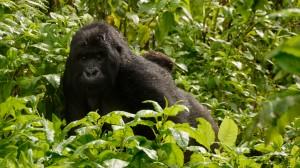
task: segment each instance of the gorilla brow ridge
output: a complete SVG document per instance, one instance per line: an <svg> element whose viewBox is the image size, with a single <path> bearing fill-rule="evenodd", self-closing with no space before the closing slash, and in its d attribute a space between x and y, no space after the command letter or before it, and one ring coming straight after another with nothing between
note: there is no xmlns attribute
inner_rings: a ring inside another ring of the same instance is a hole
<svg viewBox="0 0 300 168"><path fill-rule="evenodd" d="M84 27L75 34L71 43L71 45L76 46L76 45L83 46L87 46L89 42L90 39L93 39L95 34L102 35L104 34L105 36L105 43L107 44L111 44L115 47L121 47L123 50L127 48L128 44L125 42L124 38L115 28L111 27L110 27L106 24L101 22L99 23L95 22L97 23L93 23ZM127 53L131 53L129 49L127 52Z"/></svg>

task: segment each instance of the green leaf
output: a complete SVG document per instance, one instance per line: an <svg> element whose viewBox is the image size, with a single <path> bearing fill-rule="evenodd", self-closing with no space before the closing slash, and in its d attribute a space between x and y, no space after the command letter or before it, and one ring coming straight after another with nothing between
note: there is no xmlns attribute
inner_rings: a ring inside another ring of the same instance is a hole
<svg viewBox="0 0 300 168"><path fill-rule="evenodd" d="M46 52L49 52L50 50L50 46L48 44L44 43L41 43L32 45L34 47Z"/></svg>
<svg viewBox="0 0 300 168"><path fill-rule="evenodd" d="M128 139L126 138L134 136L134 134L132 130L129 126L125 125L127 126L122 126L112 125L113 133L112 137L117 143L122 144L125 138Z"/></svg>
<svg viewBox="0 0 300 168"><path fill-rule="evenodd" d="M297 95L293 96L288 96L280 98L278 98L265 104L262 112L260 112L259 117L259 122L265 126L269 126L269 130L267 131L266 138L266 143L267 143L274 141L278 141L274 143L281 145L281 140L276 137L278 137L277 133L283 134L285 131L286 125L287 125L293 121L298 117L300 116L299 110L300 108L300 95Z"/></svg>
<svg viewBox="0 0 300 168"><path fill-rule="evenodd" d="M189 111L189 109L187 107L183 105L176 104L170 107L165 108L163 112L165 114L168 116L175 116L179 113L185 111Z"/></svg>
<svg viewBox="0 0 300 168"><path fill-rule="evenodd" d="M206 158L206 157L199 153L193 153L191 156L189 164L190 163L195 163L193 164L199 163L197 164L202 163L209 164L211 162L210 159L211 158ZM205 167L207 166L202 166ZM215 166L210 166L213 167Z"/></svg>
<svg viewBox="0 0 300 168"><path fill-rule="evenodd" d="M70 123L65 127L64 128L62 132L63 136L66 136L70 130L79 126L80 125L85 123L86 122L86 118L82 118L84 119L74 121Z"/></svg>
<svg viewBox="0 0 300 168"><path fill-rule="evenodd" d="M134 24L138 25L139 21L139 16L133 13L127 13L126 16L128 19L132 20Z"/></svg>
<svg viewBox="0 0 300 168"><path fill-rule="evenodd" d="M18 54L18 50L16 48L12 47L8 49L6 53L6 54L8 58L14 60L12 59L16 59Z"/></svg>
<svg viewBox="0 0 300 168"><path fill-rule="evenodd" d="M50 17L56 20L64 20L64 16L57 13L50 12Z"/></svg>
<svg viewBox="0 0 300 168"><path fill-rule="evenodd" d="M286 71L288 72L295 73L300 73L300 57L290 54L283 52L278 52L275 57L276 63L282 68Z"/></svg>
<svg viewBox="0 0 300 168"><path fill-rule="evenodd" d="M283 138L275 129L274 131L270 131L271 133L270 138L274 145L273 146L276 150L280 150L282 146L284 141L283 142Z"/></svg>
<svg viewBox="0 0 300 168"><path fill-rule="evenodd" d="M54 137L55 133L53 129L53 125L52 122L49 121L45 119L44 118L41 122L43 123L47 139L49 142L49 143L53 143L54 141Z"/></svg>
<svg viewBox="0 0 300 168"><path fill-rule="evenodd" d="M255 150L265 153L274 152L274 148L270 145L266 145L265 143L258 143L260 144L256 144L254 147Z"/></svg>
<svg viewBox="0 0 300 168"><path fill-rule="evenodd" d="M169 32L173 29L174 29L176 22L175 23L175 18L174 13L167 11L168 12L164 12L160 18L159 16L159 21L157 31L156 29L156 34L155 34L158 40L158 42L164 41L162 40L166 37L167 37Z"/></svg>
<svg viewBox="0 0 300 168"><path fill-rule="evenodd" d="M22 111L20 110L28 111L28 108L26 106L26 99L24 98L19 98L9 97L6 101L0 104L0 119L6 119L7 116L15 118L17 114L15 113Z"/></svg>
<svg viewBox="0 0 300 168"><path fill-rule="evenodd" d="M25 1L31 6L32 6L43 9L45 11L47 11L48 7L43 3L40 3L39 1L39 3L35 1L27 0Z"/></svg>
<svg viewBox="0 0 300 168"><path fill-rule="evenodd" d="M142 103L151 103L153 106L155 110L155 111L160 113L164 111L163 110L161 106L156 102L151 100L147 100Z"/></svg>
<svg viewBox="0 0 300 168"><path fill-rule="evenodd" d="M191 137L196 140L196 142L204 146L209 150L210 148L211 143L206 139L206 134L204 130L199 130L201 131L194 129L196 128L192 128L189 124L183 123L185 124L176 124L175 128L181 131L184 131L188 133L190 137Z"/></svg>
<svg viewBox="0 0 300 168"><path fill-rule="evenodd" d="M257 10L261 9L261 10L265 9L266 4L267 6L268 1L266 0L254 0L254 2L252 6L253 9Z"/></svg>
<svg viewBox="0 0 300 168"><path fill-rule="evenodd" d="M235 146L236 139L238 134L238 128L234 121L228 118L225 118L221 124L220 127L218 135L218 138L222 144L224 144L228 146Z"/></svg>
<svg viewBox="0 0 300 168"><path fill-rule="evenodd" d="M1 6L4 6L8 8L14 8L16 5L17 4L12 1L8 0L4 0L2 1L1 2Z"/></svg>
<svg viewBox="0 0 300 168"><path fill-rule="evenodd" d="M153 160L146 156L148 155L144 154L146 153L142 151L138 151L134 156L130 162L130 165L127 167L136 167L136 168L140 167L151 168L152 165L151 165L153 162Z"/></svg>
<svg viewBox="0 0 300 168"><path fill-rule="evenodd" d="M136 117L142 118L140 117L147 118L156 117L161 116L161 113L157 113L156 111L150 110L141 110L136 113Z"/></svg>
<svg viewBox="0 0 300 168"><path fill-rule="evenodd" d="M205 135L203 139L202 140L205 145L205 146L209 148L215 141L215 133L211 125L208 121L203 118L198 118L197 120L199 124L197 126L197 132Z"/></svg>
<svg viewBox="0 0 300 168"><path fill-rule="evenodd" d="M136 118L136 119L125 124L132 127L139 125L143 125L151 127L149 128L153 128L153 127L156 123L152 121L148 120L143 120L139 118Z"/></svg>
<svg viewBox="0 0 300 168"><path fill-rule="evenodd" d="M240 155L238 161L239 159L239 166L237 167L252 168L256 168L261 167L261 164L255 163L257 162L253 159L247 158L246 156L242 155Z"/></svg>
<svg viewBox="0 0 300 168"><path fill-rule="evenodd" d="M96 125L92 125L90 126L83 126L79 128L78 128L74 131L78 134L76 135L83 136L87 134L91 134L94 133L96 134L100 132L101 129L102 128Z"/></svg>
<svg viewBox="0 0 300 168"><path fill-rule="evenodd" d="M170 131L173 137L178 145L183 148L187 147L189 142L189 134L187 132L178 130L171 128L169 128Z"/></svg>
<svg viewBox="0 0 300 168"><path fill-rule="evenodd" d="M122 168L126 167L129 163L125 161L118 159L112 159L104 161L104 165L109 168Z"/></svg>
<svg viewBox="0 0 300 168"><path fill-rule="evenodd" d="M151 30L148 26L140 25L138 26L139 30L138 28L138 34L137 36L140 47L144 47L147 42L149 42L149 41L151 37Z"/></svg>
<svg viewBox="0 0 300 168"><path fill-rule="evenodd" d="M275 53L274 51L273 57L275 58L276 62L280 67L289 72L296 73L300 73L300 36L295 36L297 37L294 37L285 42Z"/></svg>
<svg viewBox="0 0 300 168"><path fill-rule="evenodd" d="M52 152L55 152L61 155L66 146L74 142L76 138L75 136L71 136L66 139L57 144L54 145L52 150L54 151Z"/></svg>
<svg viewBox="0 0 300 168"><path fill-rule="evenodd" d="M272 17L299 17L300 15L300 9L298 8L291 8L287 9L283 9L278 12L273 13L268 16Z"/></svg>
<svg viewBox="0 0 300 168"><path fill-rule="evenodd" d="M207 153L207 151L204 147L200 146L189 146L185 149L191 151L195 153L197 152L198 153Z"/></svg>
<svg viewBox="0 0 300 168"><path fill-rule="evenodd" d="M136 115L128 112L122 111L113 111L112 113L122 116L129 118L134 118L135 116Z"/></svg>
<svg viewBox="0 0 300 168"><path fill-rule="evenodd" d="M187 124L176 124L175 128L179 130L187 132L189 135L191 137L196 140L196 142L202 145L207 149L210 150L210 146L215 142L215 133L210 123L204 119L202 118L198 118L197 120L199 123L197 127L197 129L195 129L191 127Z"/></svg>
<svg viewBox="0 0 300 168"><path fill-rule="evenodd" d="M234 65L240 70L242 69L243 65L241 62L237 61L232 61L231 63Z"/></svg>
<svg viewBox="0 0 300 168"><path fill-rule="evenodd" d="M157 152L154 150L146 148L141 146L137 146L137 150L138 149L142 151L150 158L154 160L157 160L158 159Z"/></svg>
<svg viewBox="0 0 300 168"><path fill-rule="evenodd" d="M184 163L184 156L182 151L176 144L172 143L165 143L167 144L163 144L158 150L159 157L161 162L165 163L166 164L170 167L182 167Z"/></svg>
<svg viewBox="0 0 300 168"><path fill-rule="evenodd" d="M94 148L104 148L104 147L109 145L110 143L110 142L99 139L98 140L94 140L90 142L86 143L83 145L77 148L75 152L74 153L75 157L76 155L80 155L84 154L84 150L85 150L89 148L93 149Z"/></svg>
<svg viewBox="0 0 300 168"><path fill-rule="evenodd" d="M43 75L43 76L54 88L58 88L60 84L60 75L56 74L46 74L48 75Z"/></svg>
<svg viewBox="0 0 300 168"><path fill-rule="evenodd" d="M99 113L95 112L89 112L86 117L87 120L91 122L95 122L99 120L100 118L100 117Z"/></svg>
<svg viewBox="0 0 300 168"><path fill-rule="evenodd" d="M117 113L113 112L107 114L106 115L101 117L99 121L101 123L106 123L114 125L123 125L125 124L122 118L122 116Z"/></svg>
<svg viewBox="0 0 300 168"><path fill-rule="evenodd" d="M97 159L99 159L101 161L109 160L115 158L116 158L116 152L115 152L111 150L103 150L105 151L101 151L97 157Z"/></svg>

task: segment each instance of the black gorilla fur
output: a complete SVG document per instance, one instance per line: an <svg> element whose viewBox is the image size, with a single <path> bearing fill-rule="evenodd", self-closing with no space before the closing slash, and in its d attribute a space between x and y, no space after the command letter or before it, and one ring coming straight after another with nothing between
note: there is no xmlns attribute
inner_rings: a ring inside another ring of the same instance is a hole
<svg viewBox="0 0 300 168"><path fill-rule="evenodd" d="M161 60L157 62L146 59L144 57L136 56L131 53L127 44L119 33L110 25L103 23L94 23L83 27L77 31L72 40L70 54L67 60L64 75L62 80L65 99L65 119L69 122L83 118L89 111L98 110L101 115L104 115L111 111L118 110L126 111L134 113L140 110L149 108L149 104L141 103L145 100L153 100L159 103L163 108L165 105L165 97L168 101L169 105L172 105L179 101L190 109L190 112L185 111L176 116L171 118L174 122L179 123L187 122L195 128L196 124L195 118L202 117L211 123L213 128L217 132L218 128L208 110L200 104L191 95L176 87L171 75L164 64L160 65ZM151 137L151 132L147 132L142 130L136 131L147 137Z"/></svg>

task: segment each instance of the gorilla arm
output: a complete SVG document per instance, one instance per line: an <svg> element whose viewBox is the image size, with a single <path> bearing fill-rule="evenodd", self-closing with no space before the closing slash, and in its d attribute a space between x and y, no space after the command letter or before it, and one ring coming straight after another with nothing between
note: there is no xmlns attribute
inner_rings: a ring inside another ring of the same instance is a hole
<svg viewBox="0 0 300 168"><path fill-rule="evenodd" d="M62 77L62 81L64 96L65 107L65 111L64 118L66 118L67 123L83 118L86 114L85 113L87 110L86 105L83 103L85 102L81 92L80 89L76 89L72 83L75 82L71 73L72 69L72 65L70 64L70 60L67 60L65 71Z"/></svg>

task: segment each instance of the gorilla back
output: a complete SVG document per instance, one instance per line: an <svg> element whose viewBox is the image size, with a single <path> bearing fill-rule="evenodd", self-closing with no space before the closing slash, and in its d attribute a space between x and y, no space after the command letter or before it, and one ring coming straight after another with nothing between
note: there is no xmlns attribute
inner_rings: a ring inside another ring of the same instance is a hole
<svg viewBox="0 0 300 168"><path fill-rule="evenodd" d="M165 98L167 98L169 104L172 105L179 101L190 109L190 112L183 112L171 119L175 122L180 123L186 122L196 127L195 117L203 117L211 123L216 132L218 128L208 110L195 100L192 96L177 88L170 73L163 67L142 57L133 55L130 51L128 46L121 36L113 27L103 23L93 23L82 28L74 34L71 44L70 54L67 60L65 71L63 77L63 90L65 98L65 105L66 111L65 116L68 122L83 118L89 111L98 110L101 116L115 110L121 110L135 113L139 110L149 108L142 102L146 100L153 100L159 103L163 108L165 105Z"/></svg>

